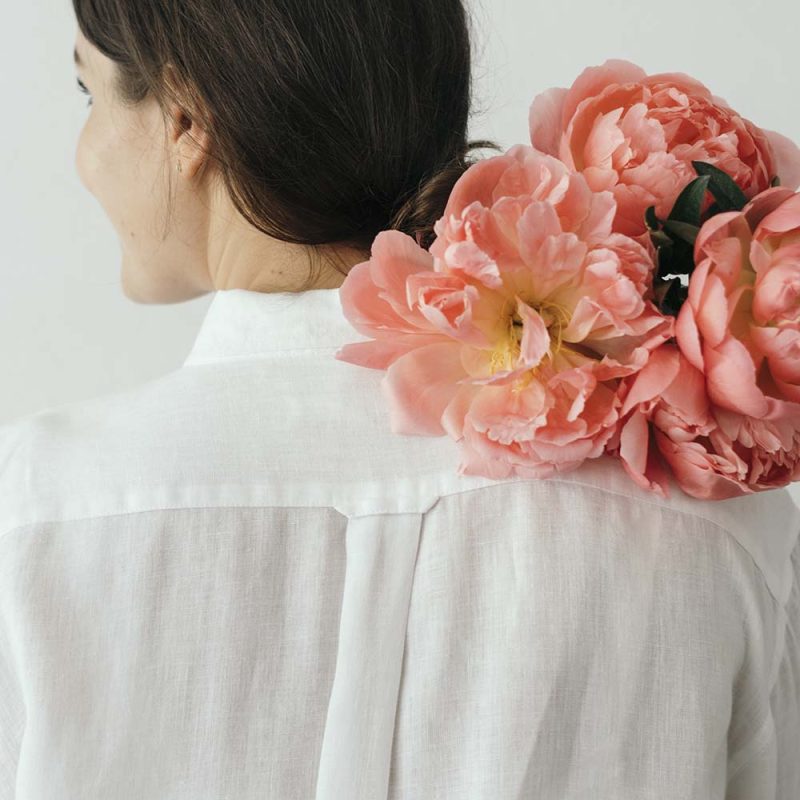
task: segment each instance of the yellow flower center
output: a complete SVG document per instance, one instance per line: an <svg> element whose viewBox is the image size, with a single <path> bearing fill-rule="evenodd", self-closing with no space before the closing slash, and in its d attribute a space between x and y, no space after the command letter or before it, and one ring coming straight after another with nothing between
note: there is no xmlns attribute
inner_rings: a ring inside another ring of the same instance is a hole
<svg viewBox="0 0 800 800"><path fill-rule="evenodd" d="M516 310L516 297L506 301L504 309L513 304L514 309L508 318L507 335L493 351L490 358L491 375L500 370L512 369L514 364L520 353L524 324ZM528 304L539 313L547 328L551 338L551 348L547 355L551 361L562 348L562 328L568 324L570 316L568 309L557 303L550 301ZM518 392L525 388L540 371L541 364L533 367L515 381L512 387L512 392Z"/></svg>

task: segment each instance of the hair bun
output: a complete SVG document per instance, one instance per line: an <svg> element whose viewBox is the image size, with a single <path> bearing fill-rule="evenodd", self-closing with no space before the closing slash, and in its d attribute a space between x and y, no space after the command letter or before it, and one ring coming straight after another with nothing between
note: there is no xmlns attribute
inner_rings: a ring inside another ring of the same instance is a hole
<svg viewBox="0 0 800 800"><path fill-rule="evenodd" d="M486 140L477 140L466 143L463 149L449 161L419 184L417 191L408 197L392 216L389 228L399 230L413 236L421 247L428 249L435 239L434 224L443 215L450 195L456 183L466 170L480 159L467 157L470 151L481 148L501 149L496 143Z"/></svg>

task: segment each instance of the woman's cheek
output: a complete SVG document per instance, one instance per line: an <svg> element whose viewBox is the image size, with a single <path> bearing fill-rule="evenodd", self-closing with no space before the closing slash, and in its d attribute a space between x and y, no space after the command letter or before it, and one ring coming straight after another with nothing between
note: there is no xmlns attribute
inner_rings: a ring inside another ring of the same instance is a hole
<svg viewBox="0 0 800 800"><path fill-rule="evenodd" d="M75 168L80 181L85 188L93 195L97 195L96 181L99 170L97 156L92 141L91 121L87 121L79 134L75 154Z"/></svg>

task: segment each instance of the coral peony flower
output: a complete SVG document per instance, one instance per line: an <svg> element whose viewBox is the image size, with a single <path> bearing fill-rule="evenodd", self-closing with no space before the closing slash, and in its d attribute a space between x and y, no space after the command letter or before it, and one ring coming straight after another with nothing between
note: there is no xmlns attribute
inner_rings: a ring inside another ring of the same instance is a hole
<svg viewBox="0 0 800 800"><path fill-rule="evenodd" d="M586 68L569 88L552 88L536 96L528 110L531 145L544 152L558 157L570 167L583 173L593 191L613 191L618 207L613 230L638 238L646 236L645 208L654 204L658 216L666 219L680 191L697 176L691 163L694 159L711 163L731 176L749 199L768 188L776 174L782 186L796 190L800 184L800 150L792 141L776 132L765 130L738 115L722 98L713 95L703 84L683 73L661 73L648 76L642 68L626 60L610 59L601 65ZM707 194L704 213L714 200Z"/></svg>
<svg viewBox="0 0 800 800"><path fill-rule="evenodd" d="M696 239L694 255L696 266L689 279L688 295L677 317L676 334L678 344L688 360L704 374L709 396L713 403L734 412L757 418L770 416L790 402L800 402L800 195L782 187L776 187L759 194L739 212L732 211L712 216L701 228Z"/></svg>
<svg viewBox="0 0 800 800"><path fill-rule="evenodd" d="M714 405L707 396L704 376L673 343L667 343L654 351L648 364L634 376L622 380L623 405L620 412L624 419L617 434L609 443L607 452L620 458L625 469L638 485L664 496L669 494L668 469L686 493L701 499L717 500L781 487L800 478L800 404L773 405L763 418L749 417Z"/></svg>
<svg viewBox="0 0 800 800"><path fill-rule="evenodd" d="M618 380L643 368L651 351L674 334L674 318L661 315L649 298L653 265L651 250L611 229L617 205L611 192L592 193L584 177L567 169L559 160L520 143L499 156L481 160L461 175L435 228L437 237L428 252L411 237L396 230L381 231L373 242L371 258L353 267L339 289L343 310L351 325L374 340L344 345L335 358L388 372L381 383L389 403L391 427L396 434L450 435L463 446L459 474L541 477L577 467L583 460L601 455L619 420Z"/></svg>

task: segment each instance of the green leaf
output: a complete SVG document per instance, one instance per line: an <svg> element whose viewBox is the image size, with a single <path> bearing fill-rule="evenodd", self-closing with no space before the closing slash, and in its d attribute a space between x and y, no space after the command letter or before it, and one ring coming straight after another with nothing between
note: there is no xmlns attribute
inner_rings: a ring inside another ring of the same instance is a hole
<svg viewBox="0 0 800 800"><path fill-rule="evenodd" d="M657 249L657 264L655 274L655 280L667 280L670 275L690 275L694 269L694 246L679 238L670 239L670 244Z"/></svg>
<svg viewBox="0 0 800 800"><path fill-rule="evenodd" d="M780 180L778 175L775 175L772 180L770 184L771 187L780 186Z"/></svg>
<svg viewBox="0 0 800 800"><path fill-rule="evenodd" d="M699 226L701 210L706 191L711 180L711 176L705 175L690 182L679 195L669 215L668 219L680 221Z"/></svg>
<svg viewBox="0 0 800 800"><path fill-rule="evenodd" d="M677 279L673 279L670 284L669 288L664 298L662 306L665 313L677 316L683 303L686 299L688 295L687 289L682 286L681 282Z"/></svg>
<svg viewBox="0 0 800 800"><path fill-rule="evenodd" d="M655 274L656 281L664 280L663 276L670 274L676 274L679 267L676 258L674 242L670 239L669 244L661 247L657 250L657 262Z"/></svg>
<svg viewBox="0 0 800 800"><path fill-rule="evenodd" d="M650 231L650 237L653 244L656 248L670 245L672 241L671 237L663 231L660 230Z"/></svg>
<svg viewBox="0 0 800 800"><path fill-rule="evenodd" d="M670 278L662 281L654 287L654 297L656 305L663 313L676 316L689 293L683 286L679 278L675 277Z"/></svg>
<svg viewBox="0 0 800 800"><path fill-rule="evenodd" d="M649 206L645 212L645 220L647 225L649 229L655 231L659 229L660 225L660 221L655 212L655 206Z"/></svg>
<svg viewBox="0 0 800 800"><path fill-rule="evenodd" d="M671 279L659 281L659 282L654 288L654 295L657 306L663 310L665 299L673 284L675 279L671 277Z"/></svg>
<svg viewBox="0 0 800 800"><path fill-rule="evenodd" d="M660 309L665 295L669 287L669 281L660 281L654 285L653 293L655 304Z"/></svg>
<svg viewBox="0 0 800 800"><path fill-rule="evenodd" d="M693 246L700 229L698 226L672 219L667 219L664 224L664 229L669 233L689 244Z"/></svg>
<svg viewBox="0 0 800 800"><path fill-rule="evenodd" d="M713 195L723 211L740 210L749 202L740 188L728 174L710 163L699 161L692 161L692 164L699 175L708 176L710 179L709 190Z"/></svg>
<svg viewBox="0 0 800 800"><path fill-rule="evenodd" d="M673 266L675 274L681 274L690 275L694 269L694 245L689 243L682 239L676 239L674 242L674 249Z"/></svg>

